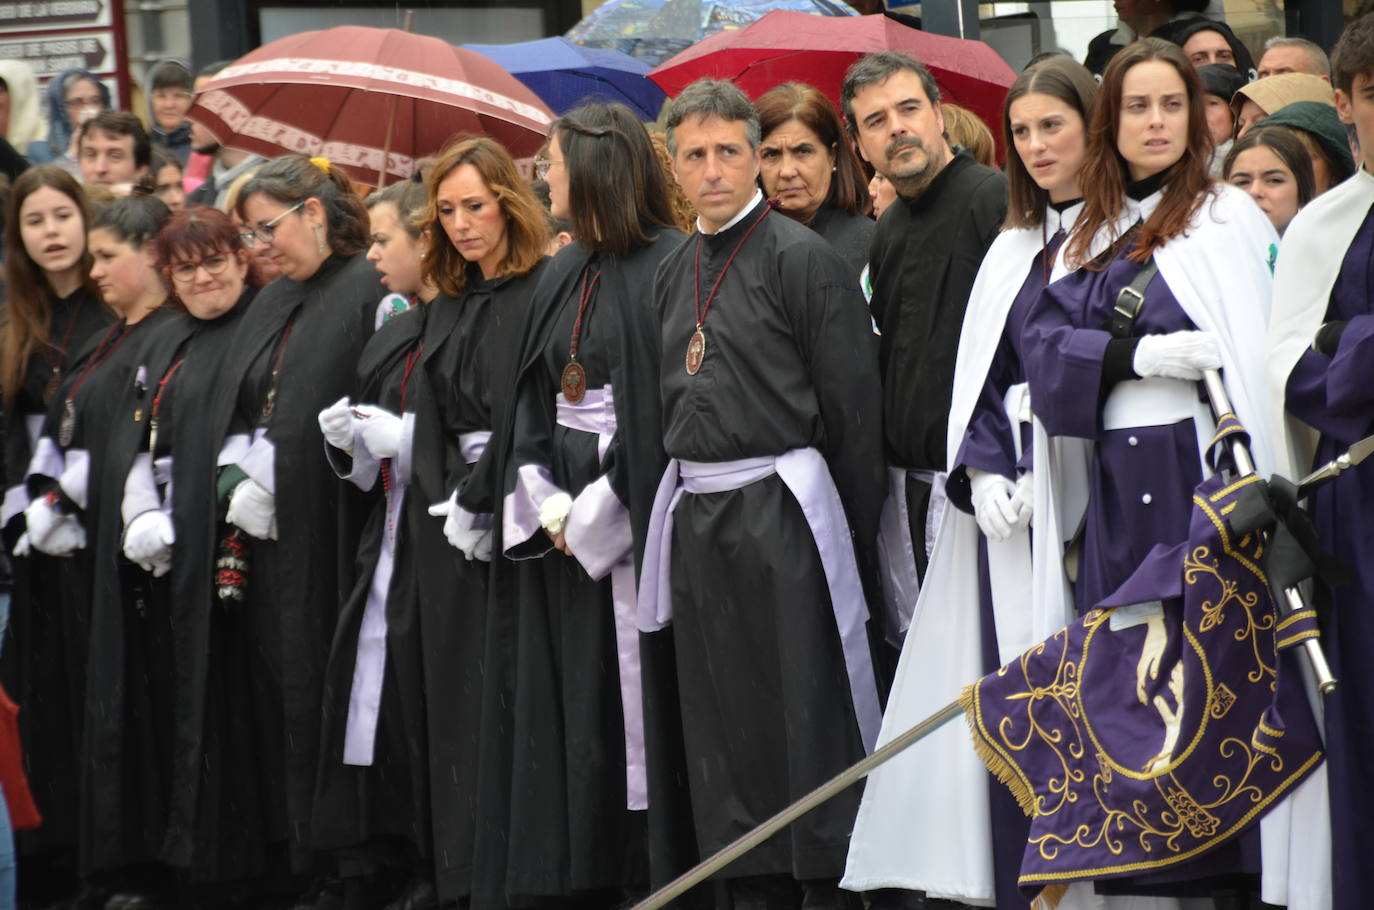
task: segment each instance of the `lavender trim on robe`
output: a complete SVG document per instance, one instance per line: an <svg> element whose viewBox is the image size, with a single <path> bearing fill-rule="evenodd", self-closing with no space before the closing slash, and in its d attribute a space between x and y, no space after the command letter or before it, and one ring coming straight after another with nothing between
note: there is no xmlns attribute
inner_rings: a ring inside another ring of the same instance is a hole
<svg viewBox="0 0 1374 910"><path fill-rule="evenodd" d="M1018 883L1027 897L1077 881L1125 876L1188 863L1253 825L1321 761L1320 741L1310 712L1278 716L1279 687L1302 686L1301 677L1279 673L1276 607L1260 560L1264 544L1257 534L1235 538L1225 521L1234 500L1256 477L1229 482L1219 473L1196 488L1188 540L1173 547L1156 546L1139 568L1118 590L1082 618L965 691L964 703L978 753L1033 819Z"/></svg>

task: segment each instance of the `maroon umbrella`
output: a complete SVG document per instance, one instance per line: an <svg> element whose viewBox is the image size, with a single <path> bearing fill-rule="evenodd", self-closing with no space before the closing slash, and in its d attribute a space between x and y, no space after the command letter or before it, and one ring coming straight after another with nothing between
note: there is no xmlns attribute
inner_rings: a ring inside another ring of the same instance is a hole
<svg viewBox="0 0 1374 910"><path fill-rule="evenodd" d="M537 96L492 60L435 38L393 29L346 26L295 34L259 47L219 73L199 94L187 117L205 126L224 145L268 156L293 152L329 158L357 180L374 186L386 182L381 162L392 179L409 177L417 159L436 153L457 134L486 135L504 144L516 158L531 156L543 143L553 115Z"/></svg>
<svg viewBox="0 0 1374 910"><path fill-rule="evenodd" d="M940 87L942 98L974 111L989 127L1000 143L1002 104L1016 74L991 47L979 41L942 36L913 29L881 14L847 17L820 17L778 9L741 30L718 32L662 63L649 76L672 97L696 79L706 76L731 80L753 99L784 81L807 82L826 94L839 106L840 89L846 69L862 55L883 50L900 50L912 55L929 69Z"/></svg>

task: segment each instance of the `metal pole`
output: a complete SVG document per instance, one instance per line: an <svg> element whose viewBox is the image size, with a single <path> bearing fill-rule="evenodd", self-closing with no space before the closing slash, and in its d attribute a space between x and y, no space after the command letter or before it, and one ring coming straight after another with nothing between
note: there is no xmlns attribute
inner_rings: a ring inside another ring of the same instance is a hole
<svg viewBox="0 0 1374 910"><path fill-rule="evenodd" d="M959 702L955 701L946 706L780 812L634 906L631 910L654 910L660 908L763 842L794 821L868 775L873 770L963 712Z"/></svg>
<svg viewBox="0 0 1374 910"><path fill-rule="evenodd" d="M1323 651L1317 638L1308 638L1300 644L1310 664L1319 691L1324 695L1330 694L1336 688L1337 682L1331 672ZM1206 370L1202 376L1214 412L1217 417L1232 413L1232 407L1218 370ZM1230 448L1237 469L1242 476L1251 475L1257 473L1248 449L1240 439L1233 437ZM1284 616L1307 607L1304 597L1296 588L1285 588L1283 601L1276 603L1279 613Z"/></svg>

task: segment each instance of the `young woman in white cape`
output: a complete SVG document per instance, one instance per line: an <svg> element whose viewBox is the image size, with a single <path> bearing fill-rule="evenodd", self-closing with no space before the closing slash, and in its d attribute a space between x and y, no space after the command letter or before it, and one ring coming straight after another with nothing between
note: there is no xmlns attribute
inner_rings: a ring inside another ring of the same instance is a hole
<svg viewBox="0 0 1374 910"><path fill-rule="evenodd" d="M1064 254L1069 264L1092 263L1044 292L1028 319L1022 346L1037 417L1053 436L1089 440L1095 451L1086 480L1087 506L1074 600L1081 611L1120 585L1156 543L1176 543L1186 535L1192 488L1210 472L1202 455L1214 429L1210 410L1198 401L1196 382L1207 369L1221 368L1234 411L1251 436L1251 452L1260 474L1290 473L1263 358L1278 236L1259 208L1234 188L1211 181L1206 169L1210 148L1197 75L1175 45L1149 38L1122 51L1107 70L1094 114L1089 156L1081 176L1086 202ZM1293 806L1307 786L1262 819L1262 892L1266 901L1296 907L1321 907L1323 838ZM1159 269L1127 337L1117 338L1103 328L1118 293L1151 255ZM1196 875L1225 871L1216 851L1186 867ZM1056 493L1073 499L1060 476Z"/></svg>
<svg viewBox="0 0 1374 910"><path fill-rule="evenodd" d="M1045 285L1067 273L1059 251L1081 208L1078 174L1087 152L1087 125L1097 86L1088 70L1067 57L1051 58L1022 73L1007 95L1003 128L1016 150L1007 167L1010 201L1007 225L985 257L971 295L960 340L948 434L948 499L926 577L904 645L879 742L883 744L959 696L961 689L1064 626L1072 617L1072 601L1062 571L1050 478L1056 471L1034 471L1031 466L1067 459L1083 468L1082 446L1064 445L1052 453L1044 430L1034 429L1020 356L1020 329L1027 310ZM997 785L969 746L965 729L954 722L870 775L851 845L844 886L857 890L899 887L977 905L1025 906L1015 883L1026 827L1008 793L989 794ZM1037 533L1034 554L1029 527L1033 508ZM1033 608L1026 609L1024 593L1034 584ZM940 820L912 829L911 818Z"/></svg>

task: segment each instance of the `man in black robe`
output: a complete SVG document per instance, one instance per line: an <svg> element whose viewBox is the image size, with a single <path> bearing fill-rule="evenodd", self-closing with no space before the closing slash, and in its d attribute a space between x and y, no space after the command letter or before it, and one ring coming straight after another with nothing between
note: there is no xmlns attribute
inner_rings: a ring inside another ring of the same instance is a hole
<svg viewBox="0 0 1374 910"><path fill-rule="evenodd" d="M923 577L934 529L926 524L935 483L943 484L946 455L946 427L951 401L955 360L968 297L983 258L1005 219L1008 192L1002 173L978 164L964 148L950 146L945 131L938 86L922 64L900 52L882 52L861 57L846 74L841 94L845 116L863 157L893 184L899 196L878 221L870 253L871 305L880 340L885 438L889 463L902 472L894 480L893 498L903 495L918 577ZM910 571L910 567L888 567L887 571Z"/></svg>
<svg viewBox="0 0 1374 910"><path fill-rule="evenodd" d="M878 373L870 321L851 271L824 239L771 209L757 189L759 125L751 103L730 83L701 79L676 99L666 127L675 176L699 213L698 230L663 261L655 278L654 303L662 319L660 379L665 447L670 460L651 516L639 588L640 628L657 629L672 619L682 736L696 850L702 857L716 851L861 757L877 731L878 700L866 629L868 613L854 553L872 545L883 494ZM851 789L731 865L715 886L719 906L735 908L836 907L850 898L837 887L860 794ZM650 777L670 759L650 744ZM649 813L671 811L651 799Z"/></svg>

